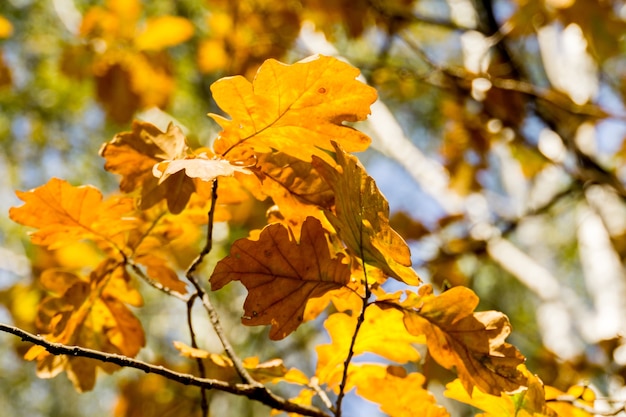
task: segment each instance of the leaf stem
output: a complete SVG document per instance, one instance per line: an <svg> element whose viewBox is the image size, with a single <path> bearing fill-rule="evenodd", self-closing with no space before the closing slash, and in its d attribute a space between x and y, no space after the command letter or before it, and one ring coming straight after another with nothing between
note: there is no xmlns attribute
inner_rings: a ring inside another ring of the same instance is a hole
<svg viewBox="0 0 626 417"><path fill-rule="evenodd" d="M213 389L237 395L243 396L278 410L313 417L332 417L318 408L294 403L271 392L261 385L257 384L232 384L216 379L200 378L190 374L176 372L163 366L159 366L118 354L101 352L97 350L47 341L42 337L30 333L16 327L0 323L0 331L12 334L19 337L24 341L40 346L53 355L67 355L75 357L82 357L94 359L103 362L115 364L119 366L137 369L162 376L172 381L185 385L189 385L207 389Z"/></svg>

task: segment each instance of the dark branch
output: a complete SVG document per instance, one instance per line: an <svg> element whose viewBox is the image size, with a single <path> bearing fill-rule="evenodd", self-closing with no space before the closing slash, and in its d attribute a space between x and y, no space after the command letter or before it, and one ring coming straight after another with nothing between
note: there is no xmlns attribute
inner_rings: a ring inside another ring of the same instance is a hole
<svg viewBox="0 0 626 417"><path fill-rule="evenodd" d="M272 393L263 386L256 384L231 384L219 380L197 377L190 374L180 373L164 367L155 365L122 355L102 352L77 346L70 346L58 343L50 342L41 337L0 322L0 331L13 334L21 338L21 340L41 346L54 355L65 355L89 358L103 362L112 363L120 366L138 369L148 373L153 373L182 384L199 387L205 389L213 389L237 395L244 396L251 400L260 402L274 409L314 417L331 417L318 408L293 403Z"/></svg>

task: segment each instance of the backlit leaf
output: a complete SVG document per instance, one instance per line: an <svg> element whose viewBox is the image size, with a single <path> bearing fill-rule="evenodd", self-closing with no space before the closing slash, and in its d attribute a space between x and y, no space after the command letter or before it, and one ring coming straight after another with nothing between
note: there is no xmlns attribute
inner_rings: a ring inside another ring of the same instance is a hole
<svg viewBox="0 0 626 417"><path fill-rule="evenodd" d="M347 285L350 277L350 266L344 262L344 255L334 257L329 248L326 234L319 221L313 218L308 218L303 225L299 243L293 238L286 227L280 224L272 224L263 229L258 240L240 239L232 245L230 255L218 263L210 279L213 290L217 290L232 281L241 281L248 290L248 295L244 304L244 312L242 323L246 325L271 325L270 338L274 340L282 339L295 330L303 321L303 314L308 299L321 296L329 291Z"/></svg>
<svg viewBox="0 0 626 417"><path fill-rule="evenodd" d="M389 226L389 205L378 189L374 181L366 172L355 157L348 154L335 143L338 166L334 167L316 156L313 157L313 165L335 193L335 212L326 211L326 216L349 249L354 255L361 258L367 263L383 270L387 275L411 285L417 285L420 279L411 267L410 251L405 241Z"/></svg>
<svg viewBox="0 0 626 417"><path fill-rule="evenodd" d="M263 383L270 382L276 383L282 381L303 384L308 384L308 378L300 371L294 368L289 371L285 366L282 359L275 359L263 362L260 362L258 357L247 357L242 362L244 367L256 381ZM180 351L181 355L191 358L203 359L205 363L205 368L210 378L215 378L218 373L220 379L232 382L240 382L240 378L237 373L234 367L231 359L224 355L211 353L201 349L194 348L178 341L174 341L174 347ZM213 368L219 368L217 371Z"/></svg>
<svg viewBox="0 0 626 417"><path fill-rule="evenodd" d="M129 277L124 269L110 260L105 260L87 278L70 272L47 270L42 279L42 285L52 293L40 303L36 325L49 341L78 346L134 357L145 344L145 337L141 323L126 305L139 306L143 303L141 296L129 283ZM38 346L33 346L25 355L26 360L37 360L38 376L46 378L53 377L63 370L68 371L68 376L79 391L91 390L95 382L96 368L99 367L108 372L115 370L116 366L78 357L55 356Z"/></svg>
<svg viewBox="0 0 626 417"><path fill-rule="evenodd" d="M193 178L197 178L203 181L211 181L220 176L232 176L237 172L250 175L250 171L243 167L231 164L229 161L215 158L209 158L205 155L199 155L196 157L189 157L182 159L168 160L155 164L153 168L153 175L159 179L159 185L172 175L183 170L186 176Z"/></svg>
<svg viewBox="0 0 626 417"><path fill-rule="evenodd" d="M408 331L415 335L425 335L429 351L434 359L441 365L447 369L455 368L465 388L469 393L475 385L488 394L499 395L502 391L511 392L526 383L526 379L516 367L524 362L524 357L511 345L503 341L511 332L510 323L505 315L497 311L473 312L478 303L478 297L470 290L464 287L455 287L437 296L433 295L428 287L424 287L419 296L408 292L407 299L399 303L404 314L404 322ZM383 300L379 305L387 307L399 306Z"/></svg>
<svg viewBox="0 0 626 417"><path fill-rule="evenodd" d="M442 406L437 405L434 397L428 390L424 389L425 377L418 373L407 373L403 368L396 366L384 366L368 364L352 366L349 375L347 390L354 386L357 390L357 394L380 405L381 410L391 417L412 417L417 415L431 417L445 417L450 415Z"/></svg>
<svg viewBox="0 0 626 417"><path fill-rule="evenodd" d="M130 192L141 187L141 209L148 209L164 199L171 213L181 213L195 189L194 181L182 172L176 172L160 183L153 173L154 165L164 161L184 158L189 151L185 138L181 130L173 124L169 125L166 132L162 132L155 126L148 123L135 121L130 132L124 132L117 135L100 149L100 155L106 159L105 169L110 172L122 175L120 189L125 192Z"/></svg>
<svg viewBox="0 0 626 417"><path fill-rule="evenodd" d="M416 336L409 333L402 323L402 313L394 310L382 310L373 304L367 308L364 321L357 336L353 349L355 357L364 353L372 353L401 364L418 360L420 355L413 345L427 342L423 336ZM318 356L318 361L316 374L320 381L332 387L338 386L343 371L343 367L357 323L357 317L342 313L336 313L329 316L324 323L331 339L332 344L319 345L316 349Z"/></svg>
<svg viewBox="0 0 626 417"><path fill-rule="evenodd" d="M104 201L101 192L92 186L75 187L63 180L53 178L47 184L26 192L16 191L17 196L26 204L19 207L12 207L9 212L10 218L20 224L39 229L31 235L33 243L53 249L83 239L108 240L116 234L136 226L135 220L131 217L124 217L134 210L132 199L112 197Z"/></svg>
<svg viewBox="0 0 626 417"><path fill-rule="evenodd" d="M265 153L275 149L305 161L310 161L311 155L317 155L322 158L328 157L323 150L332 150L331 141L337 141L349 151L365 150L371 140L362 133L342 124L346 121L351 122L364 120L370 112L369 106L377 99L375 90L355 79L360 72L355 68L334 58L318 56L289 66L274 60L267 60L260 68L252 84L241 76L223 78L211 86L213 97L221 109L231 116L231 120L212 114L211 116L223 129L214 145L216 154L225 156L236 146L252 147L257 153Z"/></svg>

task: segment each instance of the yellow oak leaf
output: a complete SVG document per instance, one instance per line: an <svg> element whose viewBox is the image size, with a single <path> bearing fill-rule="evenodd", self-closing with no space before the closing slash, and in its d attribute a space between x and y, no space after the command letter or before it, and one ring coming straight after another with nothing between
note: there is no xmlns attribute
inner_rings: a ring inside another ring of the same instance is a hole
<svg viewBox="0 0 626 417"><path fill-rule="evenodd" d="M416 273L411 267L410 251L405 241L389 226L389 205L378 189L374 181L360 164L357 158L348 154L335 143L338 166L334 167L320 158L313 156L312 164L333 190L336 198L334 212L326 210L326 216L352 254L363 259L366 263L379 268L388 275L409 285L417 285L420 281Z"/></svg>
<svg viewBox="0 0 626 417"><path fill-rule="evenodd" d="M272 59L265 61L258 71L252 84L241 76L222 78L211 86L213 97L220 108L230 116L230 120L215 114L210 115L223 129L214 145L214 152L225 157L235 148L242 146L251 148L258 153L266 153L275 149L305 161L310 161L312 154L327 159L326 150L332 150L331 141L337 141L349 151L362 151L369 145L370 140L366 135L342 123L365 120L370 111L370 106L376 99L376 93L374 89L356 79L360 70L334 58L322 56L315 56L291 65L286 65Z"/></svg>
<svg viewBox="0 0 626 417"><path fill-rule="evenodd" d="M381 410L391 417L411 417L415 416L438 417L449 417L449 413L441 406L436 404L435 398L428 390L424 389L425 377L418 373L408 373L400 366L385 366L370 364L357 365L353 364L350 369L346 391L356 387L357 394L380 405Z"/></svg>
<svg viewBox="0 0 626 417"><path fill-rule="evenodd" d="M498 396L485 393L477 387L473 387L472 391L468 393L460 379L456 379L446 385L445 396L472 406L484 411L483 417L550 417L563 416L590 417L590 414L586 413L580 415L555 413L547 402L547 392L541 380L526 369L524 365L520 365L519 370L527 379L527 386L515 393L511 394L502 393Z"/></svg>
<svg viewBox="0 0 626 417"><path fill-rule="evenodd" d="M418 360L420 356L413 344L423 344L427 341L424 336L416 336L408 332L402 321L403 314L396 310L383 310L373 304L366 309L365 319L357 336L353 349L355 357L364 353L373 353L400 364ZM336 313L330 315L323 324L331 337L331 344L319 345L316 349L318 357L318 361L316 374L320 381L333 388L339 385L343 371L343 366L357 325L357 317L343 313Z"/></svg>
<svg viewBox="0 0 626 417"><path fill-rule="evenodd" d="M242 323L246 325L271 325L270 336L272 340L282 339L295 330L304 320L304 311L308 299L322 296L327 292L347 285L350 278L350 268L342 254L334 258L330 250L325 231L318 220L311 217L304 222L299 243L294 239L287 228L281 224L272 224L262 230L257 240L241 239L232 244L230 255L218 263L210 279L212 289L217 290L232 281L240 281L248 290L248 295L245 301Z"/></svg>
<svg viewBox="0 0 626 417"><path fill-rule="evenodd" d="M162 132L155 126L148 123L135 121L130 132L119 133L109 142L105 143L100 150L100 155L106 159L105 169L110 172L122 175L120 186L121 191L130 192L141 187L141 209L148 209L163 200L167 200L168 208L172 213L180 213L185 207L196 187L193 180L180 171L171 174L162 183L153 173L153 167L158 163L168 160L182 159L190 153L181 129L170 123L166 132Z"/></svg>
<svg viewBox="0 0 626 417"><path fill-rule="evenodd" d="M122 266L107 258L87 277L61 270L45 270L41 282L50 295L43 299L39 306L36 323L39 330L49 341L71 345L76 345L109 353L115 353L134 357L145 344L145 336L141 324L127 306L141 306L143 302L140 293L129 284L130 278ZM78 357L55 356L39 346L33 346L25 355L26 360L37 360L37 372L40 377L50 378L65 370L79 392L90 390L94 387L97 367L109 372L115 371L118 367Z"/></svg>
<svg viewBox="0 0 626 417"><path fill-rule="evenodd" d="M14 222L39 229L30 235L33 243L53 249L84 239L103 240L108 240L119 233L132 229L136 226L136 220L128 215L134 210L132 199L113 197L103 201L103 197L99 190L90 186L75 187L63 180L53 178L47 184L26 192L16 191L17 196L26 204L19 207L12 207L9 212L10 217Z"/></svg>
<svg viewBox="0 0 626 417"><path fill-rule="evenodd" d="M511 331L510 323L505 315L497 311L473 312L478 303L478 297L470 290L464 287L455 287L437 296L432 294L430 287L424 286L419 295L408 292L406 300L400 302L386 301L377 302L382 307L400 308L404 315L404 323L408 331L415 335L425 335L429 352L438 363L447 369L455 368L458 375L465 388L469 393L475 385L488 394L498 395L502 392L513 392L526 383L526 378L517 368L525 359L515 347L504 341Z"/></svg>

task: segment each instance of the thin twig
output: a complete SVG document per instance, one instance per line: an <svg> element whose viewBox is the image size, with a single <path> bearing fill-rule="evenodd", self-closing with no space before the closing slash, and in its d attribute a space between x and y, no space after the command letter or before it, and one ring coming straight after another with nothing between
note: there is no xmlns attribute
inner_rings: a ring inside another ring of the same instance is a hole
<svg viewBox="0 0 626 417"><path fill-rule="evenodd" d="M66 355L74 357L81 357L94 359L103 362L115 364L119 366L137 369L162 376L172 381L185 385L189 385L207 389L213 389L237 395L244 396L251 400L256 401L278 410L314 417L331 417L327 413L315 407L293 403L271 392L264 387L257 384L230 384L224 381L206 378L200 378L190 374L177 372L163 366L159 366L118 354L101 352L97 350L46 341L43 337L32 334L16 327L0 323L0 331L12 334L19 337L24 341L40 346L53 355Z"/></svg>
<svg viewBox="0 0 626 417"><path fill-rule="evenodd" d="M214 217L216 207L217 197L218 181L216 178L213 183L210 209L208 214L207 239L204 247L200 253L187 270L185 276L194 287L197 295L200 299L208 315L209 319L216 334L220 340L226 353L233 363L233 365L238 374L245 383L262 387L264 386L253 379L243 365L242 361L236 354L226 336L217 313L208 295L195 277L194 273L202 262L205 256L211 252L213 242L212 237L213 233Z"/></svg>
<svg viewBox="0 0 626 417"><path fill-rule="evenodd" d="M192 313L193 305L198 294L193 294L187 303L187 321L190 334L191 346L196 349L198 349L198 345L196 339L192 321ZM209 413L206 389L201 387L201 408L203 417L208 417ZM202 358L196 358L198 369L199 374L201 378L206 378L206 372Z"/></svg>
<svg viewBox="0 0 626 417"><path fill-rule="evenodd" d="M158 290L170 296L174 297L187 303L190 298L180 293L165 286L164 285L148 276L138 265L130 260L128 259L124 262L131 267L133 271L137 275L148 284Z"/></svg>
<svg viewBox="0 0 626 417"><path fill-rule="evenodd" d="M335 415L337 417L341 417L342 410L341 407L343 399L345 396L345 389L348 377L348 369L354 354L354 347L361 327L365 319L365 315L369 300L371 296L371 291L369 287L367 271L365 261L363 245L364 240L363 229L363 222L361 221L359 226L360 242L360 253L361 265L363 269L365 293L362 299L362 308L357 320L356 326L351 341L348 354L344 362L344 366L341 383L340 384L338 398L337 396ZM363 204L360 204L361 209L359 215L362 220L363 217Z"/></svg>

